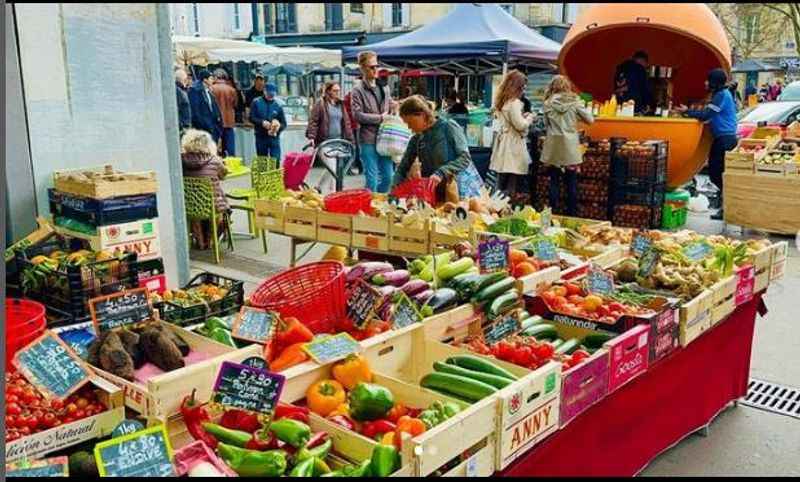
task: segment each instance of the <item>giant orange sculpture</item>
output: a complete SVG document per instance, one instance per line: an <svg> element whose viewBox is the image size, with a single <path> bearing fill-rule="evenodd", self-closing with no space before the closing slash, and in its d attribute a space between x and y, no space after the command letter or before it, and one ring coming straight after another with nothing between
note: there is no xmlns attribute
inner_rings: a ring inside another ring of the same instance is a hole
<svg viewBox="0 0 800 482"><path fill-rule="evenodd" d="M596 100L605 100L611 97L613 89L613 78L616 66L638 50L647 51L651 65L672 66L673 105L679 105L702 100L706 95L704 84L708 71L714 68L722 68L729 73L731 67L730 48L724 29L713 12L704 4L627 3L623 4L595 4L584 11L572 26L564 40L558 60L560 71L571 79L579 91L591 93ZM587 133L594 138L621 136L633 139L666 139L671 143L668 167L668 185L675 188L689 181L706 162L711 140L710 132L700 122L690 119L642 117L638 118L601 118L587 128Z"/></svg>

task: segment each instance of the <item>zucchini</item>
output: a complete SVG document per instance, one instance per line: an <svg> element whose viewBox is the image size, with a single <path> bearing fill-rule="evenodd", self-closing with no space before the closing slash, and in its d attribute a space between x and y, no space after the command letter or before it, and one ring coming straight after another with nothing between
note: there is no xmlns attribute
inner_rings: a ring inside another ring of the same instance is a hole
<svg viewBox="0 0 800 482"><path fill-rule="evenodd" d="M519 318L521 322L531 317L530 313L523 309L520 312Z"/></svg>
<svg viewBox="0 0 800 482"><path fill-rule="evenodd" d="M518 380L518 377L501 367L479 357L471 355L459 355L447 358L446 363L475 371L486 373L503 377L514 381Z"/></svg>
<svg viewBox="0 0 800 482"><path fill-rule="evenodd" d="M528 329L536 325L544 322L543 318L537 315L532 316L527 317L529 318L524 318L521 324L521 331L523 332Z"/></svg>
<svg viewBox="0 0 800 482"><path fill-rule="evenodd" d="M487 314L490 319L493 319L518 302L519 298L519 294L516 289L512 289L493 299L488 310Z"/></svg>
<svg viewBox="0 0 800 482"><path fill-rule="evenodd" d="M497 392L497 388L485 383L465 377L451 374L434 372L424 376L420 382L422 387L447 393L451 393L474 402L478 401Z"/></svg>
<svg viewBox="0 0 800 482"><path fill-rule="evenodd" d="M482 289L473 297L474 303L481 304L487 302L499 296L514 287L516 282L514 277L505 275L501 280Z"/></svg>
<svg viewBox="0 0 800 482"><path fill-rule="evenodd" d="M539 323L529 328L522 333L525 336L532 336L538 339L546 339L553 340L558 338L558 333L554 325L547 323Z"/></svg>
<svg viewBox="0 0 800 482"><path fill-rule="evenodd" d="M580 342L577 338L572 338L559 345L555 350L555 354L567 354L567 356L579 348Z"/></svg>
<svg viewBox="0 0 800 482"><path fill-rule="evenodd" d="M595 333L584 336L582 343L588 348L600 348L606 342L613 339L615 336L611 334L601 333Z"/></svg>
<svg viewBox="0 0 800 482"><path fill-rule="evenodd" d="M481 279L474 288L474 290L476 293L489 286L495 283L504 279L507 275L507 273L503 271L499 271L494 273L490 273L482 275Z"/></svg>
<svg viewBox="0 0 800 482"><path fill-rule="evenodd" d="M457 294L455 290L448 288L441 288L436 290L433 296L428 300L426 304L431 307L434 313L437 313L446 309L453 305L457 302Z"/></svg>
<svg viewBox="0 0 800 482"><path fill-rule="evenodd" d="M560 339L558 339L550 341L550 344L554 347L552 348L556 348L559 346L563 343L564 343L564 340Z"/></svg>
<svg viewBox="0 0 800 482"><path fill-rule="evenodd" d="M443 280L448 280L468 270L474 266L473 258L465 257L453 262L439 266L436 273L439 278Z"/></svg>
<svg viewBox="0 0 800 482"><path fill-rule="evenodd" d="M476 371L437 361L433 366L435 371L441 373L447 373L466 377L486 383L496 388L501 389L514 382L513 381L500 376Z"/></svg>

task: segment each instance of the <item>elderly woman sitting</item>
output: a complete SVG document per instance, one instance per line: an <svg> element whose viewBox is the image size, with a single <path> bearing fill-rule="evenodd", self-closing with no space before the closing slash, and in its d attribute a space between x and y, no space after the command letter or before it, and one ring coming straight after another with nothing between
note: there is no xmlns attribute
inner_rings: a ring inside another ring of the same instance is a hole
<svg viewBox="0 0 800 482"><path fill-rule="evenodd" d="M217 155L217 147L210 134L204 131L189 128L184 134L181 144L181 154L184 176L191 177L205 177L211 180L214 191L215 206L218 213L222 214L230 211L230 209L220 182L227 175L227 170L223 162ZM192 221L191 227L196 249L204 250L208 249L211 228L208 221ZM218 232L225 232L224 227L225 219L220 215L219 220Z"/></svg>

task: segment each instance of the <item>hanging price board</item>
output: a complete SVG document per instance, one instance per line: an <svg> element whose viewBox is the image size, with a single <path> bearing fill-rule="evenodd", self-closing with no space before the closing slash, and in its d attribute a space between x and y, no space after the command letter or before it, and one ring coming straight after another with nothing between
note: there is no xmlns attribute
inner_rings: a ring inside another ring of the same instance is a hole
<svg viewBox="0 0 800 482"><path fill-rule="evenodd" d="M223 361L221 366L213 390L212 401L227 407L236 408L255 412L271 416L278 401L285 382L285 376L265 370L227 361Z"/></svg>
<svg viewBox="0 0 800 482"><path fill-rule="evenodd" d="M362 280L358 280L353 286L349 294L347 302L347 315L353 321L356 328L363 329L375 314L375 310L382 296L377 290Z"/></svg>
<svg viewBox="0 0 800 482"><path fill-rule="evenodd" d="M145 288L139 288L89 300L90 311L95 328L95 332L98 336L103 332L119 327L123 327L138 324L153 318L153 312L149 297L149 290Z"/></svg>
<svg viewBox="0 0 800 482"><path fill-rule="evenodd" d="M603 295L612 294L615 290L613 280L613 278L610 274L598 267L593 265L589 270L584 281L585 290L590 293L594 293Z"/></svg>
<svg viewBox="0 0 800 482"><path fill-rule="evenodd" d="M661 254L659 250L652 247L643 253L639 260L639 266L637 276L645 278L651 275L654 271L660 259Z"/></svg>
<svg viewBox="0 0 800 482"><path fill-rule="evenodd" d="M508 269L509 245L508 241L498 239L496 236L491 236L488 240L480 242L478 246L479 267L481 273L489 273L499 271L503 271Z"/></svg>
<svg viewBox="0 0 800 482"><path fill-rule="evenodd" d="M94 452L100 477L175 477L176 473L172 461L172 450L165 426L162 424L151 428L99 443L95 447Z"/></svg>
<svg viewBox="0 0 800 482"><path fill-rule="evenodd" d="M401 293L400 298L396 304L390 321L392 322L394 329L400 329L418 322L422 322L423 318L416 306L408 297L405 293Z"/></svg>
<svg viewBox="0 0 800 482"><path fill-rule="evenodd" d="M645 253L652 245L652 239L644 233L638 231L633 237L631 243L631 250L634 255L638 257Z"/></svg>
<svg viewBox="0 0 800 482"><path fill-rule="evenodd" d="M303 348L316 363L323 365L344 358L350 354L359 352L361 348L360 344L347 333L340 333L334 336L324 336L304 345Z"/></svg>
<svg viewBox="0 0 800 482"><path fill-rule="evenodd" d="M278 317L277 313L249 306L242 306L240 311L234 322L231 333L233 337L244 340L264 344L272 338Z"/></svg>
<svg viewBox="0 0 800 482"><path fill-rule="evenodd" d="M69 477L69 461L67 456L60 456L47 459L31 461L22 461L6 465L5 477L9 478L18 477Z"/></svg>
<svg viewBox="0 0 800 482"><path fill-rule="evenodd" d="M88 381L93 372L55 333L49 330L45 330L44 334L16 353L14 359L14 364L27 380L34 385L47 397L61 399L65 398L77 390Z"/></svg>

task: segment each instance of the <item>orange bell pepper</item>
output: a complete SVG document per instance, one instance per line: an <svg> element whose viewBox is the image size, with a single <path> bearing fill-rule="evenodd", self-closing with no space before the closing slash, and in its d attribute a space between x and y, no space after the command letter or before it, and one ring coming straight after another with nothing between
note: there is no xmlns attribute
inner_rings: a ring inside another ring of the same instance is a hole
<svg viewBox="0 0 800 482"><path fill-rule="evenodd" d="M321 380L311 385L306 392L306 398L307 404L310 410L324 417L328 416L332 412L338 408L341 404L345 403L346 395L344 388L340 383L334 380Z"/></svg>
<svg viewBox="0 0 800 482"><path fill-rule="evenodd" d="M285 348L269 365L270 371L279 372L293 366L309 360L309 356L302 348L305 343L295 343Z"/></svg>
<svg viewBox="0 0 800 482"><path fill-rule="evenodd" d="M399 402L396 402L392 409L388 412L385 418L396 424L401 417L408 415L409 412L408 407Z"/></svg>
<svg viewBox="0 0 800 482"><path fill-rule="evenodd" d="M408 433L413 437L415 437L425 432L427 429L423 421L417 418L413 418L406 415L399 418L397 422L397 435L403 432Z"/></svg>
<svg viewBox="0 0 800 482"><path fill-rule="evenodd" d="M334 364L332 368L332 374L334 378L344 386L347 390L351 390L359 383L363 382L370 383L372 380L372 373L365 357L359 354L351 354L341 361Z"/></svg>

